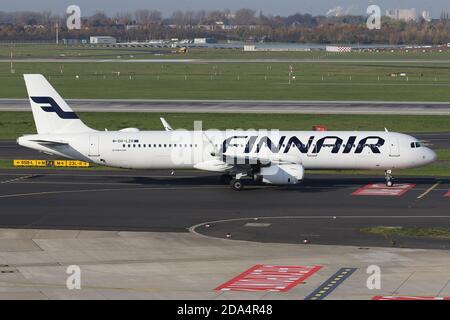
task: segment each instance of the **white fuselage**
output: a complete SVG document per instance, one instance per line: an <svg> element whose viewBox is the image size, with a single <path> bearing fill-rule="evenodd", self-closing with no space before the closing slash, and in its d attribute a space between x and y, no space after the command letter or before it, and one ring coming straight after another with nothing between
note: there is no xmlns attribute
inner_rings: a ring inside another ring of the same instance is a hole
<svg viewBox="0 0 450 320"><path fill-rule="evenodd" d="M421 146L416 138L408 135L392 132L311 131L177 131L138 131L134 132L112 131L95 131L83 133L72 133L27 135L19 138L18 143L23 146L56 155L113 167L140 169L198 169L210 171L227 172L234 166L228 161L235 156L241 161L243 157L275 159L294 159L306 169L380 169L385 170L417 167L433 162L437 155L429 148ZM59 144L48 145L41 141L51 141ZM226 154L228 160L223 160Z"/></svg>

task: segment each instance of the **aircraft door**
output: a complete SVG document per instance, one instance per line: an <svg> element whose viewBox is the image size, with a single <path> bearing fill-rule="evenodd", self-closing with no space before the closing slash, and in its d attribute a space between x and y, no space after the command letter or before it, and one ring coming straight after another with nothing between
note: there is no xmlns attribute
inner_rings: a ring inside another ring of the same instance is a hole
<svg viewBox="0 0 450 320"><path fill-rule="evenodd" d="M99 136L97 135L90 135L89 140L89 156L100 156L99 149Z"/></svg>
<svg viewBox="0 0 450 320"><path fill-rule="evenodd" d="M392 157L398 157L400 156L399 145L398 139L390 139L389 142L390 153L388 154Z"/></svg>

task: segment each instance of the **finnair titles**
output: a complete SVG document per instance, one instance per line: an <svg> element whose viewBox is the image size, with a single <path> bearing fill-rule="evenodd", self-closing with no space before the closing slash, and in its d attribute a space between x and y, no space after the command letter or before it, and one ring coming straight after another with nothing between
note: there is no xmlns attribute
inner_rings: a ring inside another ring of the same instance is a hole
<svg viewBox="0 0 450 320"><path fill-rule="evenodd" d="M193 131L175 130L162 118L163 131L141 131L135 128L128 128L117 131L97 131L85 125L43 76L38 74L24 75L32 111L38 134L24 135L17 140L20 145L50 154L106 166L133 169L195 169L223 173L222 178L235 190L243 190L245 180L252 179L265 183L282 185L297 184L304 179L305 169L385 170L386 186L393 186L392 170L424 166L436 160L436 154L410 135L386 131L324 131L234 130L203 130L198 126Z"/></svg>

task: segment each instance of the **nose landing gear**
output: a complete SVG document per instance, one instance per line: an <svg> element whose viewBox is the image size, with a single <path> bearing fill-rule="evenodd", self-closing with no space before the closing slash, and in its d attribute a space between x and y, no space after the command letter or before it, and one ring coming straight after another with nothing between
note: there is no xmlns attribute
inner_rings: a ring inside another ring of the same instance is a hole
<svg viewBox="0 0 450 320"><path fill-rule="evenodd" d="M386 170L385 173L385 183L387 187L392 187L394 184L394 177L392 175L392 170Z"/></svg>

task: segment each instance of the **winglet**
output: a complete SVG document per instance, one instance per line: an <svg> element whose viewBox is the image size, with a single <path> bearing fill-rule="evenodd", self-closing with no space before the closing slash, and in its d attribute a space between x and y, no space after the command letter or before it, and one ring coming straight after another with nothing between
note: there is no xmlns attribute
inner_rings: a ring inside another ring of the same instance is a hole
<svg viewBox="0 0 450 320"><path fill-rule="evenodd" d="M173 131L173 130L169 123L162 117L160 117L161 123L162 121L163 126L166 131Z"/></svg>

